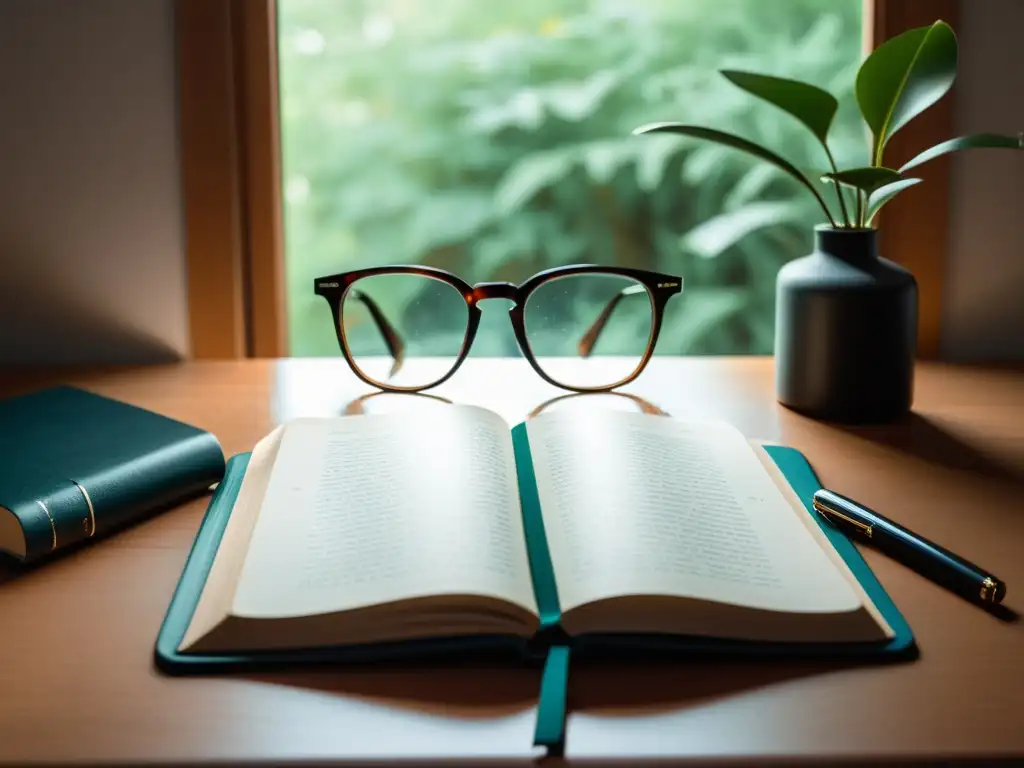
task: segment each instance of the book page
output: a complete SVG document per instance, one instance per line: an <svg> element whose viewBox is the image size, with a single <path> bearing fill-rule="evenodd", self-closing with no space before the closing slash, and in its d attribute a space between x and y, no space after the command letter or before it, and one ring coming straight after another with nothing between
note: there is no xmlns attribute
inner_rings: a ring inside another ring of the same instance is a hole
<svg viewBox="0 0 1024 768"><path fill-rule="evenodd" d="M219 542L215 556L192 618L179 646L179 650L187 650L229 614L249 541L253 531L260 505L265 494L271 470L275 462L284 428L279 426L254 446L226 526Z"/></svg>
<svg viewBox="0 0 1024 768"><path fill-rule="evenodd" d="M755 454L776 486L785 498L796 516L850 585L868 614L886 637L893 637L895 633L889 623L845 560L830 542L828 537L816 520L815 513L808 510L778 465L764 448L773 444L762 441L750 441Z"/></svg>
<svg viewBox="0 0 1024 768"><path fill-rule="evenodd" d="M741 433L725 424L691 424L672 419L627 412L612 411L593 413L550 413L529 422L527 426L549 546L563 611L592 601L627 595L677 596L709 600L773 611L832 612L856 610L862 602L788 504Z"/></svg>
<svg viewBox="0 0 1024 768"><path fill-rule="evenodd" d="M495 414L479 408L453 406L415 412L326 419L300 419L286 425L235 594L233 615L262 618L328 613L413 598L443 595L481 595L506 600L536 613L524 539L509 426Z"/></svg>
<svg viewBox="0 0 1024 768"><path fill-rule="evenodd" d="M25 537L20 520L10 509L0 506L0 550L5 551L20 559L25 557L27 549Z"/></svg>

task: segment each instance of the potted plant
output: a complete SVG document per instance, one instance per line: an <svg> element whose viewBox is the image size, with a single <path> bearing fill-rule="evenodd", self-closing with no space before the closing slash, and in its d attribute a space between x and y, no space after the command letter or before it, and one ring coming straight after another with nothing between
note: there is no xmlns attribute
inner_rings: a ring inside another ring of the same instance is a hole
<svg viewBox="0 0 1024 768"><path fill-rule="evenodd" d="M865 59L857 73L855 91L858 106L871 135L870 164L866 167L838 169L826 139L839 102L829 92L808 83L747 72L722 69L721 74L736 86L786 112L805 125L821 145L830 168L819 177L834 189L835 207L831 207L817 185L807 175L776 152L733 134L702 126L668 122L648 124L634 129L633 134L671 133L709 141L751 154L778 167L798 181L820 205L825 221L816 227L814 253L787 263L777 277L775 345L777 398L782 404L817 418L860 423L892 420L905 414L911 406L917 323L917 288L915 278L899 265L878 256L874 220L880 209L895 195L920 181L911 171L934 158L967 148L1024 148L1024 135L977 134L954 138L927 149L896 169L885 166L885 148L892 135L943 97L955 82L958 54L957 40L951 26L940 20L929 26L912 29L885 42Z"/></svg>

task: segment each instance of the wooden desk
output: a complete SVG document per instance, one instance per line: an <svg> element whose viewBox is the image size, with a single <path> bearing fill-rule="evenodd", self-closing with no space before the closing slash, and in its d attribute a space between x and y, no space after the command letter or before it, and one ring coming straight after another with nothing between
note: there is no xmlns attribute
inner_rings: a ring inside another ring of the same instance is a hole
<svg viewBox="0 0 1024 768"><path fill-rule="evenodd" d="M432 673L421 671L353 672L175 680L158 675L151 662L155 636L206 504L199 500L0 585L0 763L237 762L289 763L380 758L511 758L529 762L537 676L517 671ZM809 760L1024 757L1024 624L1001 621L884 558L868 552L870 563L915 630L923 657L916 663L887 668L846 669L820 664L679 664L656 668L575 669L571 682L567 759L572 763L596 756L748 759ZM915 415L904 425L853 430L817 423L782 409L773 401L770 359L657 359L628 391L678 417L696 414L730 419L750 436L780 440L804 451L826 485L848 493L993 569L1009 583L1007 606L1024 612L1024 374L927 365L919 368ZM63 379L207 428L219 437L227 454L246 451L277 422L298 415L441 406L429 398L388 395L352 402L369 391L338 361L298 360L189 364L164 368L4 377L3 395ZM542 383L523 360L472 360L436 395L492 407L514 421L561 392ZM619 395L566 398L548 408L637 408L637 402Z"/></svg>

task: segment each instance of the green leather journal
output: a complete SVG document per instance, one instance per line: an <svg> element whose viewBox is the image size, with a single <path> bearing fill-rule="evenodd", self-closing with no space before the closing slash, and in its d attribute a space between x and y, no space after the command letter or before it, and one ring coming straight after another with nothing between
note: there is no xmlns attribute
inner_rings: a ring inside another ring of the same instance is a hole
<svg viewBox="0 0 1024 768"><path fill-rule="evenodd" d="M803 455L788 447L750 444L732 427L621 411L548 413L512 428L488 410L442 405L422 412L292 421L280 427L248 453L233 457L202 523L157 639L154 659L162 672L184 674L347 664L544 663L534 743L557 751L563 739L570 658L664 658L835 659L858 663L912 659L917 653L910 628L851 542L812 512L811 497L820 485Z"/></svg>
<svg viewBox="0 0 1024 768"><path fill-rule="evenodd" d="M225 462L219 442L208 432L152 412L77 388L64 386L37 391L0 402L0 549L23 561L34 561L100 536L150 514L209 491L223 477Z"/></svg>

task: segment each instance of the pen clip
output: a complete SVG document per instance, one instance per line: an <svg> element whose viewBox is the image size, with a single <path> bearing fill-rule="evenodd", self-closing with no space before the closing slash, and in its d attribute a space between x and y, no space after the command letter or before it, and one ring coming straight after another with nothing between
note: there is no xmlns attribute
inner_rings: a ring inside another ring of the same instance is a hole
<svg viewBox="0 0 1024 768"><path fill-rule="evenodd" d="M826 507L815 499L812 503L815 510L827 518L833 516L840 519L856 528L866 536L870 538L873 532L873 525L854 519L834 509Z"/></svg>

